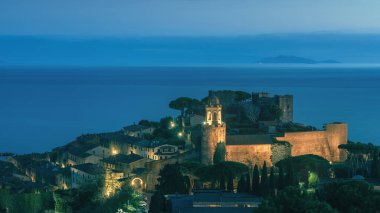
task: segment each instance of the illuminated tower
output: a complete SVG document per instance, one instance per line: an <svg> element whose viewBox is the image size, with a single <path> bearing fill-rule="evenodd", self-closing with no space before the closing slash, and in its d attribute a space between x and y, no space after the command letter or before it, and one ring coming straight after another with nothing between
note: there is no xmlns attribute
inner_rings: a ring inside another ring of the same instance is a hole
<svg viewBox="0 0 380 213"><path fill-rule="evenodd" d="M213 158L216 146L219 142L225 143L226 135L226 126L222 119L222 107L220 103L218 98L210 92L209 99L208 103L206 104L205 111L205 122L203 123L202 130L201 154L201 163L208 165L213 164Z"/></svg>

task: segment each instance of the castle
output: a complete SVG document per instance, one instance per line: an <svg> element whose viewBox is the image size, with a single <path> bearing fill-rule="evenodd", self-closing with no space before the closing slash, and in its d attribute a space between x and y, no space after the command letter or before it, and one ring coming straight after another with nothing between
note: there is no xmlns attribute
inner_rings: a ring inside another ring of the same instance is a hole
<svg viewBox="0 0 380 213"><path fill-rule="evenodd" d="M347 124L343 123L334 123L326 125L325 130L321 131L286 132L282 135L264 134L252 134L248 135L236 134L227 135L226 126L222 119L222 106L217 96L211 93L208 102L205 107L205 120L202 126L201 157L201 163L208 165L213 164L213 157L217 143L224 143L226 148L226 160L240 162L249 165L257 164L261 166L265 160L269 166L273 165L280 160L290 156L295 156L309 154L318 155L331 162L337 162L346 160L346 155L344 151L338 149L338 145L347 143ZM280 121L285 123L293 120L293 96L270 96L264 93L257 93L252 95L253 102L264 104L274 102L279 105L283 112Z"/></svg>

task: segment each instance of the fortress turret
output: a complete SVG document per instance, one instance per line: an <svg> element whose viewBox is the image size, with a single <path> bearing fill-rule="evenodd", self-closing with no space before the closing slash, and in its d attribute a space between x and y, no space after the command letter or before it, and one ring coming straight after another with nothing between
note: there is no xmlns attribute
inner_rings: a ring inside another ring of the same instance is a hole
<svg viewBox="0 0 380 213"><path fill-rule="evenodd" d="M217 143L225 143L226 139L226 126L222 119L222 107L218 98L210 91L208 103L206 104L205 111L205 120L202 127L202 131L201 154L201 163L208 165L213 164L213 158L215 150Z"/></svg>

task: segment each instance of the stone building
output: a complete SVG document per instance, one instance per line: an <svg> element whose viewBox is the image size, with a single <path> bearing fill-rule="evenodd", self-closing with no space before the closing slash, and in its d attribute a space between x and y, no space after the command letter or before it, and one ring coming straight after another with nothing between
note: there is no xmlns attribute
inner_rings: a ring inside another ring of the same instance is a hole
<svg viewBox="0 0 380 213"><path fill-rule="evenodd" d="M321 156L328 160L333 162L344 161L347 157L345 151L338 148L339 145L347 143L347 124L343 123L334 123L330 124L327 124L324 131L295 132L289 133L285 133L283 137L277 137L276 139L280 141L285 141L289 142L292 146L292 156L295 156L307 154L312 154Z"/></svg>
<svg viewBox="0 0 380 213"><path fill-rule="evenodd" d="M285 123L294 121L293 120L293 95L273 95L269 93L263 92L259 92L261 93L252 93L252 102L257 105L259 106L263 106L271 104L274 104L278 106L282 112L282 114L280 118L280 121Z"/></svg>
<svg viewBox="0 0 380 213"><path fill-rule="evenodd" d="M255 164L262 165L265 160L269 166L274 164L280 160L290 156L294 156L310 154L319 155L332 162L344 161L346 158L345 152L338 149L338 145L347 143L347 124L339 123L327 124L325 131L296 132L286 133L280 137L275 137L269 134L255 135L226 135L226 125L222 120L222 116L221 111L222 107L217 97L212 96L205 108L206 112L206 117L202 127L201 158L202 163L208 165L212 164L216 146L220 142L226 144L226 160L240 162L251 166ZM292 96L274 96L279 103L289 110L289 114L282 119L286 120L292 120L292 100ZM273 97L266 95L259 95L258 101L274 101ZM285 106L287 102L291 103L289 106Z"/></svg>
<svg viewBox="0 0 380 213"><path fill-rule="evenodd" d="M205 121L202 126L202 130L201 153L201 163L208 165L213 164L213 157L217 143L226 143L226 124L222 120L222 106L219 101L217 97L213 95L209 98L209 102L205 108Z"/></svg>

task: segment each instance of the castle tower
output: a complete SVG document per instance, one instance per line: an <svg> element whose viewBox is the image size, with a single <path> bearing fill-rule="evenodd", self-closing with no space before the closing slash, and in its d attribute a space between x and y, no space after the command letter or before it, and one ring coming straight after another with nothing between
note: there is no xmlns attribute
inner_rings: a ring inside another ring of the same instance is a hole
<svg viewBox="0 0 380 213"><path fill-rule="evenodd" d="M334 123L330 124L327 124L326 127L327 138L328 144L330 149L331 161L336 162L342 161L346 160L347 156L345 151L341 149L338 148L339 145L348 143L347 142L348 129L346 123Z"/></svg>
<svg viewBox="0 0 380 213"><path fill-rule="evenodd" d="M225 143L226 139L226 126L222 119L222 107L220 103L218 98L210 92L209 96L209 100L205 108L205 120L202 127L202 131L201 154L201 163L208 165L213 164L213 158L216 146L220 142Z"/></svg>

